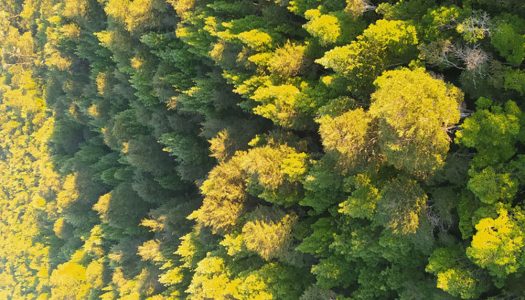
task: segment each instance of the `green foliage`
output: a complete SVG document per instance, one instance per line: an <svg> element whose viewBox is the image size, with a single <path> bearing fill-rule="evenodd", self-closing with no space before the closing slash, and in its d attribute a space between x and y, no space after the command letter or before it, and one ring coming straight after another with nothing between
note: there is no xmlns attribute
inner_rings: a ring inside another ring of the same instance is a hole
<svg viewBox="0 0 525 300"><path fill-rule="evenodd" d="M425 38L432 40L438 40L447 32L443 29L453 28L455 22L458 22L462 14L462 12L460 8L456 6L441 6L436 8L430 9L423 17L422 21L424 25L423 27L425 34Z"/></svg>
<svg viewBox="0 0 525 300"><path fill-rule="evenodd" d="M332 221L328 218L320 218L311 226L313 231L311 235L303 239L302 243L296 248L303 253L307 253L318 256L324 256L328 251L328 247L333 240L332 236L334 232L333 224L331 224Z"/></svg>
<svg viewBox="0 0 525 300"><path fill-rule="evenodd" d="M378 202L380 199L380 192L372 183L371 179L366 174L359 174L349 179L347 184L353 187L351 196L346 201L339 203L339 213L350 216L354 218L361 218L372 219L375 213Z"/></svg>
<svg viewBox="0 0 525 300"><path fill-rule="evenodd" d="M420 227L427 208L426 207L427 196L416 181L405 178L396 178L387 183L381 190L381 199L378 204L376 220L380 223L389 228L395 233L404 234L414 234Z"/></svg>
<svg viewBox="0 0 525 300"><path fill-rule="evenodd" d="M121 184L115 188L112 192L101 196L93 207L94 210L98 212L102 221L115 228L120 229L127 233L132 234L137 232L139 222L146 214L148 206L135 192L129 184Z"/></svg>
<svg viewBox="0 0 525 300"><path fill-rule="evenodd" d="M512 16L507 19L504 19L496 23L496 24L491 35L491 43L497 50L500 55L504 57L507 61L513 65L520 65L525 57L525 38L520 31L525 22L518 17Z"/></svg>
<svg viewBox="0 0 525 300"><path fill-rule="evenodd" d="M343 181L340 175L336 173L334 164L336 163L333 158L325 156L324 158L319 161L312 162L312 165L309 170L305 175L302 183L305 190L305 194L303 199L299 201L300 205L312 207L318 214L322 212L330 206L338 202L341 197Z"/></svg>
<svg viewBox="0 0 525 300"><path fill-rule="evenodd" d="M464 254L464 250L457 246L452 247L435 249L429 259L429 262L425 270L437 276L437 287L449 293L454 296L464 299L476 299L489 288L486 282L478 275L479 271L475 267L470 264Z"/></svg>
<svg viewBox="0 0 525 300"><path fill-rule="evenodd" d="M330 257L322 259L316 265L312 266L311 272L315 275L318 285L322 288L328 289L339 286L344 287L348 287L349 283L355 279L355 275L348 262L345 261L342 257L338 256L330 256Z"/></svg>
<svg viewBox="0 0 525 300"><path fill-rule="evenodd" d="M473 174L468 183L467 187L478 197L481 202L488 204L493 204L499 201L507 201L514 198L518 190L518 183L509 173L497 174L492 167L487 167L480 172Z"/></svg>
<svg viewBox="0 0 525 300"><path fill-rule="evenodd" d="M347 46L337 47L325 53L323 57L315 61L327 68L333 69L337 73L352 79L350 90L358 95L362 97L372 90L371 85L375 78L391 65L395 65L405 63L414 57L417 42L416 29L411 25L403 21L393 21L381 20L369 26L357 39Z"/></svg>
<svg viewBox="0 0 525 300"><path fill-rule="evenodd" d="M523 84L525 77L525 73L519 70L513 69L507 69L502 73L503 79L503 86L505 90L509 90L518 92L521 95L525 94L525 87Z"/></svg>
<svg viewBox="0 0 525 300"><path fill-rule="evenodd" d="M521 111L514 101L510 101L506 102L504 107L493 103L490 99L481 98L476 101L477 110L473 115L466 119L461 126L461 130L456 133L456 141L466 146L478 150L473 162L477 167L481 167L489 165L493 165L504 162L512 157L515 153L515 144L519 137L521 125L520 124Z"/></svg>

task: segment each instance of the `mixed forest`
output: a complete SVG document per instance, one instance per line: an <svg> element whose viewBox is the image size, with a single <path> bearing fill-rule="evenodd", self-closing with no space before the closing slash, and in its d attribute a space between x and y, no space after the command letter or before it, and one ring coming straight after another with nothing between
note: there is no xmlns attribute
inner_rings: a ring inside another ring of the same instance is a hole
<svg viewBox="0 0 525 300"><path fill-rule="evenodd" d="M525 51L525 1L519 0L15 0L1 0L0 5L0 299L122 299L126 300L209 299L359 300L368 299L525 299Z"/></svg>

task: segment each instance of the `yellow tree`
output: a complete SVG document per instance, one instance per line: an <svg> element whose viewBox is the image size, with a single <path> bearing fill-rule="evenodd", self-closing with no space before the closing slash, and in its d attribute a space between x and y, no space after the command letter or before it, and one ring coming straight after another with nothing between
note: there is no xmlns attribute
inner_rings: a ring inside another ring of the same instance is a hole
<svg viewBox="0 0 525 300"><path fill-rule="evenodd" d="M443 166L449 148L450 140L448 129L458 123L460 118L459 106L463 99L463 94L459 89L438 79L434 78L422 68L413 70L403 69L384 72L374 83L377 89L372 95L369 113L373 117L378 119L378 144L388 163L399 169L421 178L427 177Z"/></svg>

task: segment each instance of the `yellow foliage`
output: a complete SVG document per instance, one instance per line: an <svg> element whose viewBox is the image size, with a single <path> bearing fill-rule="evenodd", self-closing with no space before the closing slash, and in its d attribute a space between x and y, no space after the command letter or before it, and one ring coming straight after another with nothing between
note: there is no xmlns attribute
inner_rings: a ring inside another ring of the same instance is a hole
<svg viewBox="0 0 525 300"><path fill-rule="evenodd" d="M506 275L517 272L521 265L523 257L523 250L525 246L525 233L516 218L523 220L524 215L520 211L516 210L514 216L510 214L508 210L501 207L498 211L499 216L496 218L483 218L475 226L477 233L473 236L471 245L467 250L467 255L478 265L489 270L494 275L503 279Z"/></svg>
<svg viewBox="0 0 525 300"><path fill-rule="evenodd" d="M271 47L272 45L272 37L267 33L261 30L253 29L253 30L242 32L238 35L238 39L249 47L255 50L262 51Z"/></svg>
<svg viewBox="0 0 525 300"><path fill-rule="evenodd" d="M52 273L50 281L52 289L52 297L49 299L76 299L80 300L86 298L89 291L89 285L86 280L86 270L83 266L73 262L68 262L58 266Z"/></svg>
<svg viewBox="0 0 525 300"><path fill-rule="evenodd" d="M94 210L98 212L101 218L104 222L107 222L107 215L109 211L111 199L111 193L107 193L99 197L99 199L95 205L93 207Z"/></svg>
<svg viewBox="0 0 525 300"><path fill-rule="evenodd" d="M257 114L269 119L285 127L292 127L296 121L299 114L297 106L298 102L297 98L300 94L300 90L296 87L288 84L289 85L283 85L275 86L273 85L260 87L254 92L252 99L262 104L256 107L252 110Z"/></svg>
<svg viewBox="0 0 525 300"><path fill-rule="evenodd" d="M76 186L77 174L69 174L65 179L63 184L62 189L58 194L56 200L59 211L62 211L66 209L79 199L79 194Z"/></svg>
<svg viewBox="0 0 525 300"><path fill-rule="evenodd" d="M88 264L88 265L86 269L86 277L87 281L92 286L90 287L96 289L100 289L103 287L104 283L104 273L105 269L104 265L101 261L95 260Z"/></svg>
<svg viewBox="0 0 525 300"><path fill-rule="evenodd" d="M226 234L223 239L220 243L220 245L224 246L227 250L227 254L231 256L234 256L242 251L244 247L243 248L244 244L243 236L239 234L238 235L230 234Z"/></svg>
<svg viewBox="0 0 525 300"><path fill-rule="evenodd" d="M263 259L268 260L285 255L288 250L289 244L291 241L291 233L294 225L297 220L297 216L292 214L288 214L278 218L274 218L271 216L265 216L246 222L242 229L243 238L247 249L260 255Z"/></svg>
<svg viewBox="0 0 525 300"><path fill-rule="evenodd" d="M303 26L310 34L318 39L321 45L327 45L335 43L341 35L341 30L339 21L337 17L330 15L322 14L318 9L313 9L305 12L305 17L310 21Z"/></svg>

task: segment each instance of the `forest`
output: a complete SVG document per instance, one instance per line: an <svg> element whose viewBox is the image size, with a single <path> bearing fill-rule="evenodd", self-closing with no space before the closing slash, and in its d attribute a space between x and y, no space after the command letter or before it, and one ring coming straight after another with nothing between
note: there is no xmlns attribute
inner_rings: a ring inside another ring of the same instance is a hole
<svg viewBox="0 0 525 300"><path fill-rule="evenodd" d="M77 300L83 299L164 300L170 299L207 300L359 300L376 299L426 300L465 299L516 300L525 298L525 50L525 0L1 0L0 5L0 299Z"/></svg>

